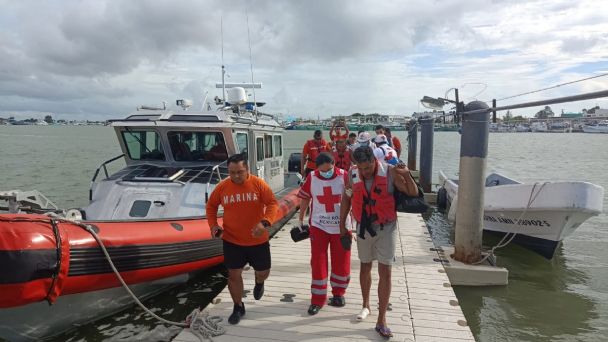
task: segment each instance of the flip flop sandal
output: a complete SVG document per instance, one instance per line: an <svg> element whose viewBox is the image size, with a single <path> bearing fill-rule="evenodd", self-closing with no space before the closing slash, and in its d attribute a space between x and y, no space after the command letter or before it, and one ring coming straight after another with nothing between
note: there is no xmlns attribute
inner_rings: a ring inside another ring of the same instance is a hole
<svg viewBox="0 0 608 342"><path fill-rule="evenodd" d="M388 339L394 336L393 335L390 329L387 327L383 325L377 325L375 328L376 332L381 336L387 339Z"/></svg>

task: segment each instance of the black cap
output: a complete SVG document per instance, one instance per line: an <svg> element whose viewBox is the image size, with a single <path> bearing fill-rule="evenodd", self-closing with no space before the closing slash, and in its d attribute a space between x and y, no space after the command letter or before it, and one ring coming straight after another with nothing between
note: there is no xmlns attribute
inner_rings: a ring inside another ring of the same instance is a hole
<svg viewBox="0 0 608 342"><path fill-rule="evenodd" d="M320 130L315 130L314 133L314 135L322 135L322 131Z"/></svg>

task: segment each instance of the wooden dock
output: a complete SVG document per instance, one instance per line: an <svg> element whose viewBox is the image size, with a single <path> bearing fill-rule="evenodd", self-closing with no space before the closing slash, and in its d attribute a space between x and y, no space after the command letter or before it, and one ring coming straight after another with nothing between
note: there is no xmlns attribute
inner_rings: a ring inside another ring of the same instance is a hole
<svg viewBox="0 0 608 342"><path fill-rule="evenodd" d="M375 263L372 273L373 280L371 293L372 313L364 322L358 322L355 318L361 307L362 300L359 284L359 264L356 247L353 242L351 281L346 294L346 307L338 308L326 305L316 316L307 315L307 309L310 303L310 244L307 240L295 243L290 239L289 230L297 221L293 218L271 241L272 265L271 274L265 285L265 296L259 301L254 300L251 293L254 284L253 269L243 271L246 293L244 300L247 312L238 325L227 324L227 318L232 311L233 306L227 286L207 308L211 315L218 315L224 318L225 334L214 338L215 342L226 341L381 341L385 340L374 331L377 314L377 267ZM397 243L397 263L393 266L392 281L391 305L387 314L387 323L394 335L391 341L441 342L454 341L458 342L475 341L452 289L448 278L436 252L425 223L420 215L398 213L399 234L400 238ZM199 342L198 338L186 328L175 338L174 342Z"/></svg>

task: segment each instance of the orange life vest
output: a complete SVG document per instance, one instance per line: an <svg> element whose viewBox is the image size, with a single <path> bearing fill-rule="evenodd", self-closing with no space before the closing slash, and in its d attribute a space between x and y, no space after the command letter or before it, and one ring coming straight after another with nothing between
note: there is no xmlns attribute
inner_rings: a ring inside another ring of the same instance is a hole
<svg viewBox="0 0 608 342"><path fill-rule="evenodd" d="M335 150L334 149L333 154L335 162L335 166L346 171L348 171L350 168L352 164L351 159L351 151L347 149L346 148L343 152Z"/></svg>
<svg viewBox="0 0 608 342"><path fill-rule="evenodd" d="M397 218L395 207L394 197L388 190L388 165L376 161L376 174L373 181L370 193L367 192L364 181L360 176L357 168L353 166L352 181L353 185L352 212L353 216L357 222L361 223L363 211L364 209L367 215L372 218L371 223L383 224L395 221Z"/></svg>
<svg viewBox="0 0 608 342"><path fill-rule="evenodd" d="M307 140L309 154L308 157L306 167L312 169L316 169L316 160L320 153L325 152L329 152L327 142L323 139L318 142L314 139Z"/></svg>

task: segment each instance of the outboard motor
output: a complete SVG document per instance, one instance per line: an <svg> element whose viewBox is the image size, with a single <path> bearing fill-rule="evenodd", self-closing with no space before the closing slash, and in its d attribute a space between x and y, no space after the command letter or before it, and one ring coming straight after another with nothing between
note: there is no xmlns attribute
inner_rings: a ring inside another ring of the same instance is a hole
<svg viewBox="0 0 608 342"><path fill-rule="evenodd" d="M299 173L301 170L301 165L302 153L293 153L289 155L288 166L288 171L291 172L295 172Z"/></svg>

